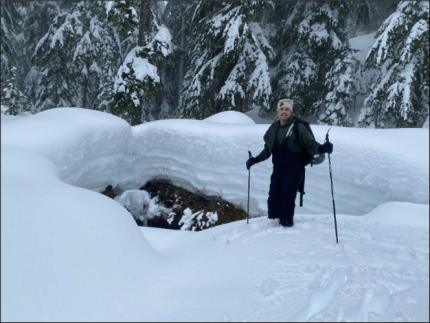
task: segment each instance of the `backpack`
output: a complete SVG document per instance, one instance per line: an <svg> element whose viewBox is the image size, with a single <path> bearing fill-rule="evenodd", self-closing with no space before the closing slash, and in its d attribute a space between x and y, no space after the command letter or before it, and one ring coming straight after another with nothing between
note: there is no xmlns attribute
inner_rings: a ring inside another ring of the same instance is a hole
<svg viewBox="0 0 430 323"><path fill-rule="evenodd" d="M311 165L311 166L321 164L325 159L325 154L318 154L314 155L307 152L304 148L303 150L300 156L303 162L304 166ZM295 135L300 146L303 148L303 144L300 142L297 125L300 123L304 125L311 135L314 140L315 137L310 126L306 121L296 117L294 121L294 127ZM302 178L299 183L298 190L300 194L300 207L304 206L303 205L303 195L305 194L304 190L305 178L305 171Z"/></svg>
<svg viewBox="0 0 430 323"><path fill-rule="evenodd" d="M321 164L325 159L325 154L318 154L314 155L307 152L304 148L301 154L301 158L303 162L304 166L306 166L310 164L311 166ZM304 146L300 141L299 137L297 124L302 123L311 135L315 141L315 137L310 126L308 122L299 118L296 117L294 121L294 129L297 140L299 144L303 149L304 147Z"/></svg>

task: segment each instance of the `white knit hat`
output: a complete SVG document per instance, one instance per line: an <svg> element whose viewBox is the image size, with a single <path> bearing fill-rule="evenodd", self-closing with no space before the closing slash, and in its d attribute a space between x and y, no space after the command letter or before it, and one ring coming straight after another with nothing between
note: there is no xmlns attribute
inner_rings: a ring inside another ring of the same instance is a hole
<svg viewBox="0 0 430 323"><path fill-rule="evenodd" d="M292 99L284 98L282 99L280 99L277 104L277 110L278 112L281 107L287 107L292 113L293 111L293 107L294 101Z"/></svg>

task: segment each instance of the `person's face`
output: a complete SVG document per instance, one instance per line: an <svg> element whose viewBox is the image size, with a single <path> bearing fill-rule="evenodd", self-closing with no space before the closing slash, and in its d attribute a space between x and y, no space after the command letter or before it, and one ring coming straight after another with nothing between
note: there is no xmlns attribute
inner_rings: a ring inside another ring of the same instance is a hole
<svg viewBox="0 0 430 323"><path fill-rule="evenodd" d="M288 106L284 106L280 108L277 113L278 115L279 120L284 121L288 120L291 117L292 113L292 112Z"/></svg>

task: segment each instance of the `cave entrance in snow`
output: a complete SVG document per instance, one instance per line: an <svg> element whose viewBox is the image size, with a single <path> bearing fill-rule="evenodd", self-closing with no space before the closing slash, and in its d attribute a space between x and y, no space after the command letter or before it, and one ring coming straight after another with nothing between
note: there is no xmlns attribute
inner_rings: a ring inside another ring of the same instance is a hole
<svg viewBox="0 0 430 323"><path fill-rule="evenodd" d="M123 191L114 188L109 184L102 193L112 198L124 206L131 214L139 226L146 226L171 229L176 229L198 231L218 225L240 220L246 219L246 212L230 203L217 196L207 196L200 192L193 192L173 184L169 181L165 179L152 179L138 189L131 189Z"/></svg>

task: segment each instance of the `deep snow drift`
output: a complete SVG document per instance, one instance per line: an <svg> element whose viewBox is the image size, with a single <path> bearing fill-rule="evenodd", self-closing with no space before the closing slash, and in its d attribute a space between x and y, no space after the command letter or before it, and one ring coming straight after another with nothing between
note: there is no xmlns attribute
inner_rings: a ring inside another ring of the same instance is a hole
<svg viewBox="0 0 430 323"><path fill-rule="evenodd" d="M333 127L329 134L335 148L332 159L340 244L335 243L327 162L307 170L305 208L297 208L296 225L291 229L285 229L264 217L233 223L197 233L146 228L138 229L129 213L118 203L88 189L99 190L111 183L134 189L153 177L168 177L189 188L220 195L234 203L246 206L248 173L245 167L248 149L257 154L263 147L262 137L269 124L253 124L247 116L223 114L203 120L170 120L151 122L131 128L125 121L108 114L76 108L60 108L21 118L2 118L1 131L2 166L1 170L2 200L1 213L2 271L1 284L2 320L153 320L232 321L344 320L428 321L429 286L428 271L429 129L392 129L382 130ZM271 165L270 160L252 167L251 176L251 212L253 216L265 215ZM328 127L312 126L317 139L322 142Z"/></svg>

